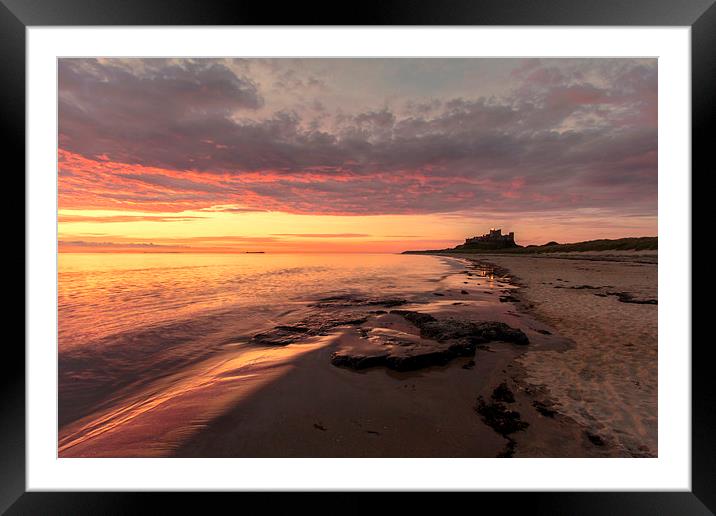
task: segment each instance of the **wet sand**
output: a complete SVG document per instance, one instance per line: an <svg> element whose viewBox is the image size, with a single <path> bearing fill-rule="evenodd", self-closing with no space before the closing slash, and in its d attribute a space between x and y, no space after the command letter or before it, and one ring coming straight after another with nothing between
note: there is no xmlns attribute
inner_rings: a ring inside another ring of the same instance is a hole
<svg viewBox="0 0 716 516"><path fill-rule="evenodd" d="M641 428L622 413L634 414L635 395L629 390L610 402L594 402L594 387L620 389L618 382L597 384L596 379L612 378L610 356L591 363L592 369L578 368L574 364L596 360L582 348L593 331L603 332L601 314L567 311L563 297L585 294L588 289L546 289L549 275L558 270L567 286L605 278L602 262L580 262L567 266L546 258L494 257L497 268L461 257L454 272L435 279L435 289L405 299L357 299L347 295L330 298L305 308L298 320L295 315L242 343L228 340L217 354L133 392L118 395L122 404L74 421L60 429L60 457L129 457L146 456L213 457L602 457L648 455L656 451L649 440L651 419L641 418ZM456 354L446 350L460 340L454 330L486 321L499 322L529 338L528 345L489 339ZM401 369L406 362L383 362L367 369L334 366L336 354L379 353L424 354L434 364L407 371ZM447 325L449 335L428 333L409 314L417 313ZM616 289L626 264L609 264L617 269L608 280ZM597 302L628 305L609 293L603 298L590 294ZM634 367L646 385L650 385L648 367ZM595 320L579 332L579 315ZM632 307L657 311L654 305L628 304ZM623 435L634 435L633 446L628 447ZM651 295L633 287L634 295ZM593 267L592 276L581 268ZM576 377L565 376L571 367ZM548 315L563 312L562 319Z"/></svg>
<svg viewBox="0 0 716 516"><path fill-rule="evenodd" d="M526 372L517 360L532 348L535 353L567 349L571 344L509 302L499 303L498 298L515 291L511 285L465 261L468 267L463 273L442 280L440 289L426 294L422 302L399 308L461 320L498 320L523 330L531 341L527 347L497 341L478 348L474 357L458 357L446 364L408 372L393 371L384 367L371 367L358 371L329 365L332 354L353 345L354 333L362 331L378 337L395 332L419 334L418 329L397 320L391 313L375 315L358 328L345 329L325 339L323 345L293 362L289 373L266 386L209 423L175 450L173 455L183 457L495 457L506 456L557 457L597 457L620 456L619 450L568 417L551 410L553 403L544 389L530 385L525 380ZM503 435L476 411L479 398L492 406L494 390L503 383L515 399L501 403L508 412L515 412L527 428Z"/></svg>
<svg viewBox="0 0 716 516"><path fill-rule="evenodd" d="M574 253L570 255L508 256L473 257L508 269L513 276L513 281L521 286L515 293L521 307L574 343L568 350L527 352L517 360L525 370L525 382L546 389L560 413L568 416L615 446L620 454L626 456L658 456L657 423L657 293L657 253L653 252L636 252Z"/></svg>

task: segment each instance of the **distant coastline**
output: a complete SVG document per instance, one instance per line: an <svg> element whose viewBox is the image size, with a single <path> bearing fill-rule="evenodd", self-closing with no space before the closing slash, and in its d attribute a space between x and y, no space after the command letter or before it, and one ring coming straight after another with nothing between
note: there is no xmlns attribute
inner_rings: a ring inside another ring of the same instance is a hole
<svg viewBox="0 0 716 516"><path fill-rule="evenodd" d="M562 244L555 242L549 242L543 245L533 245L498 248L485 248L463 244L452 248L428 250L407 250L401 254L425 254L444 253L467 254L529 254L602 251L635 251L658 250L658 237L630 237L617 239L602 239Z"/></svg>

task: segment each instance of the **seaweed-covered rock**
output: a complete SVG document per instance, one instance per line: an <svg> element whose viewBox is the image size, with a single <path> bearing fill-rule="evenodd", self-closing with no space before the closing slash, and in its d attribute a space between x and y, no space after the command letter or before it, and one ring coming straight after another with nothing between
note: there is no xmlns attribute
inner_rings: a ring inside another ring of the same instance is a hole
<svg viewBox="0 0 716 516"><path fill-rule="evenodd" d="M529 344L529 339L521 330L511 327L504 323L500 322L491 321L487 322L477 323L477 332L485 339L489 341L499 341L508 342L521 345L525 345Z"/></svg>
<svg viewBox="0 0 716 516"><path fill-rule="evenodd" d="M426 325L430 323L437 322L437 319L431 315L419 312L406 310L391 310L390 313L402 316L402 317L416 326L416 327L421 328Z"/></svg>
<svg viewBox="0 0 716 516"><path fill-rule="evenodd" d="M392 307L404 305L408 303L407 299L395 298L367 298L357 297L351 294L343 294L322 298L316 303L308 306L323 308L345 308L367 306L365 307L373 306Z"/></svg>
<svg viewBox="0 0 716 516"><path fill-rule="evenodd" d="M485 423L498 433L504 436L526 429L530 424L520 419L520 412L509 410L503 403L495 402L487 404L482 397L478 397L475 409Z"/></svg>
<svg viewBox="0 0 716 516"><path fill-rule="evenodd" d="M336 318L318 318L301 322L294 325L279 325L267 331L253 335L248 344L262 346L285 346L306 338L319 335L325 335L333 329L340 326L355 326L366 322L367 317L359 317L346 319Z"/></svg>
<svg viewBox="0 0 716 516"><path fill-rule="evenodd" d="M427 352L412 354L408 353L404 354L389 355L386 359L386 366L391 369L398 371L408 371L420 369L431 366L444 365L448 363L455 355L449 350L436 350Z"/></svg>
<svg viewBox="0 0 716 516"><path fill-rule="evenodd" d="M373 355L365 355L335 352L331 356L331 362L334 366L345 367L358 370L372 367L388 365L387 364L388 353L386 352Z"/></svg>
<svg viewBox="0 0 716 516"><path fill-rule="evenodd" d="M624 292L607 292L607 295L616 296L619 301L625 303L638 304L642 304L657 305L658 301L655 299L637 298L632 294Z"/></svg>
<svg viewBox="0 0 716 516"><path fill-rule="evenodd" d="M494 389L491 398L494 400L499 402L514 403L515 401L514 395L505 382L503 382Z"/></svg>
<svg viewBox="0 0 716 516"><path fill-rule="evenodd" d="M474 356L477 348L487 342L500 341L518 344L526 344L530 341L521 330L513 328L503 323L494 321L480 322L467 321L451 318L440 320L429 314L405 310L394 310L382 316L383 320L394 320L385 327L362 328L358 331L341 337L338 350L331 355L331 363L336 366L357 369L378 366L382 366L399 371L408 371L427 367L444 365L456 357ZM395 316L400 316L417 328L419 334L408 328L394 323L400 319Z"/></svg>
<svg viewBox="0 0 716 516"><path fill-rule="evenodd" d="M585 434L589 441L596 446L605 446L606 444L605 440L599 435L586 429Z"/></svg>
<svg viewBox="0 0 716 516"><path fill-rule="evenodd" d="M557 411L552 408L552 406L544 402L538 400L534 400L532 404L537 411L538 412L545 417L554 418L557 413Z"/></svg>
<svg viewBox="0 0 716 516"><path fill-rule="evenodd" d="M450 318L438 320L431 315L407 310L392 310L392 314L400 315L419 328L422 337L439 341L466 339L473 344L477 344L492 341L502 341L522 345L529 344L529 339L521 330L511 327L504 323L495 321L475 322Z"/></svg>
<svg viewBox="0 0 716 516"><path fill-rule="evenodd" d="M254 335L249 342L251 345L274 346L285 346L297 341L308 334L313 333L309 330L303 328L299 329L291 329L286 326L277 326L271 330Z"/></svg>

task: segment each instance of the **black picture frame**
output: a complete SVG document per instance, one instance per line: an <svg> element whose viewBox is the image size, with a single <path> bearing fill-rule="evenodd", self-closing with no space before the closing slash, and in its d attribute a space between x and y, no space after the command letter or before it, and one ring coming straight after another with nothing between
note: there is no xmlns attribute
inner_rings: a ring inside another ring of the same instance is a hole
<svg viewBox="0 0 716 516"><path fill-rule="evenodd" d="M241 0L222 2L203 0L0 0L0 61L3 75L0 84L0 124L5 130L5 151L16 171L25 170L25 31L28 26L103 25L456 25L691 26L692 47L692 170L700 170L700 177L716 169L712 150L716 117L716 0L602 0L598 2L583 0L455 0L420 2L405 0L385 0L381 2L362 2L359 9L346 9L340 2L287 3L278 7L271 4ZM496 502L500 510L554 514L713 514L716 510L716 451L713 434L716 410L716 391L712 377L712 341L692 338L692 488L691 492L478 493L466 495L481 503ZM0 381L0 511L9 514L112 514L139 513L151 510L150 502L160 501L167 513L173 503L188 509L187 493L107 493L25 492L25 355L17 340L6 340L4 347L4 366ZM14 195L7 195L6 209L16 213L24 209L24 181L18 181ZM19 245L12 248L9 268L19 269L28 257ZM198 493L204 508L208 497L242 497L267 498L266 494L218 494ZM698 234L698 221L712 218L694 211L692 202L693 236ZM692 271L703 271L691 247ZM18 226L15 241L25 239ZM17 311L26 304L14 301Z"/></svg>

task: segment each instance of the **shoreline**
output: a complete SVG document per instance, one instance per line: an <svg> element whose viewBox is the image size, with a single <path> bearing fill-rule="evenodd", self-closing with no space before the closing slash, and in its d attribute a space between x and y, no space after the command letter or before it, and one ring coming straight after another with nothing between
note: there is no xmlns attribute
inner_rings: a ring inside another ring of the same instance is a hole
<svg viewBox="0 0 716 516"><path fill-rule="evenodd" d="M623 251L618 253L578 253L524 256L506 255L477 255L464 257L480 263L491 264L510 274L515 285L519 285L513 296L520 309L551 326L574 343L572 348L557 353L527 354L517 360L526 371L525 379L531 386L549 391L558 410L586 427L590 433L616 445L629 457L658 457L657 380L657 288L658 256L656 252ZM554 365L560 362L568 364L557 373ZM532 260L540 260L543 266L538 266Z"/></svg>
<svg viewBox="0 0 716 516"><path fill-rule="evenodd" d="M450 457L612 457L627 456L619 448L555 409L547 389L526 383L527 372L518 360L531 349L562 350L571 346L566 341L552 337L549 329L507 302L498 304L502 313L490 312L490 318L504 320L529 332L532 343L524 348L507 344L493 344L477 350L474 357L455 358L449 364L400 373L379 366L357 371L328 366L328 361L339 345L340 339L334 339L317 353L307 356L306 363L297 364L291 377L270 385L252 400L236 406L195 435L174 452L175 457L268 456L313 457ZM526 427L501 435L501 409L503 413L518 413L516 422ZM505 285L487 295L496 296L514 290ZM271 442L260 438L262 429L271 426ZM301 389L306 395L298 400L293 393ZM490 418L490 409L499 406L496 417ZM444 305L464 298L456 297L442 301ZM481 402L489 409L480 414L478 408ZM277 429L270 421L282 421Z"/></svg>
<svg viewBox="0 0 716 516"><path fill-rule="evenodd" d="M136 394L124 408L80 420L60 429L64 444L59 456L127 457L150 456L199 457L605 457L635 456L599 428L573 417L547 385L535 383L529 357L566 354L576 345L520 302L526 285L516 282L508 268L480 263L467 256L449 256L455 271L436 279L433 289L407 299L335 296L307 306L303 319L286 321L242 344L232 344L220 354L155 383L147 390ZM465 352L444 354L445 345L424 332L409 314L432 318L438 326L449 321L448 330L493 320L525 333L530 344L487 341ZM337 353L369 353L390 348L399 353L418 351L436 363L414 364L398 361L357 370L332 364ZM399 370L402 364L414 370Z"/></svg>

